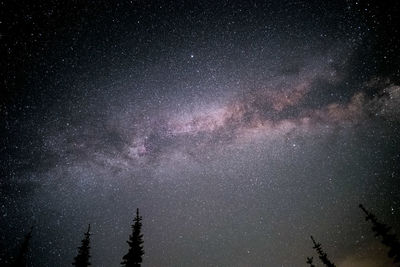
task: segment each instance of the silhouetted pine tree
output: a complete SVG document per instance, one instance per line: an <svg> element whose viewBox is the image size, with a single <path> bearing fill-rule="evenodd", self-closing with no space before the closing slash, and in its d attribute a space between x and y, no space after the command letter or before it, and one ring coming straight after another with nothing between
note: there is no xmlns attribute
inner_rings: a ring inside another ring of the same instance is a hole
<svg viewBox="0 0 400 267"><path fill-rule="evenodd" d="M315 267L315 265L313 265L313 257L307 257L307 259L306 263L309 264L310 267Z"/></svg>
<svg viewBox="0 0 400 267"><path fill-rule="evenodd" d="M317 252L321 261L327 266L330 267L335 267L335 264L334 264L328 259L327 254L323 251L320 243L316 243L313 237L314 236L311 236L312 242L313 240L314 247L313 247Z"/></svg>
<svg viewBox="0 0 400 267"><path fill-rule="evenodd" d="M390 234L391 227L379 222L374 214L373 214L366 210L362 204L359 205L359 206L367 216L366 217L366 221L372 220L371 221L373 225L371 229L375 232L375 236L381 236L382 238L381 242L390 248L388 255L389 257L394 259L394 263L396 263L400 262L400 244L398 239L396 235L394 234Z"/></svg>
<svg viewBox="0 0 400 267"><path fill-rule="evenodd" d="M87 232L83 235L85 235L84 239L82 239L81 244L83 244L79 247L78 248L78 254L74 259L74 263L73 261L72 265L80 267L86 267L91 265L90 261L89 263L90 253L90 225L89 223Z"/></svg>
<svg viewBox="0 0 400 267"><path fill-rule="evenodd" d="M134 223L132 226L132 233L129 238L130 239L126 242L129 244L129 249L127 254L123 256L123 261L121 262L122 266L129 267L137 267L141 266L142 260L142 256L144 255L143 242L143 236L141 233L142 222L141 224L142 217L139 214L139 209L137 209L136 216L134 219Z"/></svg>
<svg viewBox="0 0 400 267"><path fill-rule="evenodd" d="M20 250L12 266L17 267L23 267L27 266L26 257L26 253L27 255L30 240L32 236L33 227L31 227L30 231L25 235L24 240L21 245Z"/></svg>

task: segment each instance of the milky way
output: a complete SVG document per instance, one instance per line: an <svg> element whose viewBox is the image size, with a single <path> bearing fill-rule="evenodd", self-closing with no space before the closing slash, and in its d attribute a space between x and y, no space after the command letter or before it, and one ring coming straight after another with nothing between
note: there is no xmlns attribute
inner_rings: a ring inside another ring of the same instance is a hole
<svg viewBox="0 0 400 267"><path fill-rule="evenodd" d="M79 4L42 3L23 3L17 10L3 3L5 29L0 36L1 46L5 48L4 91L0 104L1 128L0 240L2 261L13 254L21 239L33 224L34 229L28 262L33 266L70 266L88 222L92 225L92 262L94 266L117 266L126 252L131 221L138 206L142 212L145 254L143 266L305 266L306 257L314 255L310 235L316 236L337 266L390 266L385 249L374 237L357 204L362 203L399 234L398 224L400 213L399 151L400 101L399 60L396 18L398 5L375 5L353 1L322 2L318 1L256 1L238 4L226 1L190 3L186 2L127 1L116 4L99 1Z"/></svg>

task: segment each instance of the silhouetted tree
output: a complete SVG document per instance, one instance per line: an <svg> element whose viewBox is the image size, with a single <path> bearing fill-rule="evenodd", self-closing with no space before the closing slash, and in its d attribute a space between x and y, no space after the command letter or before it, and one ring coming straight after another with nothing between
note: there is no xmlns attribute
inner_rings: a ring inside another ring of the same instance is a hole
<svg viewBox="0 0 400 267"><path fill-rule="evenodd" d="M25 235L24 240L21 245L19 252L14 262L11 266L19 267L23 267L27 266L26 257L28 251L29 245L30 240L32 236L33 227L31 227L30 231Z"/></svg>
<svg viewBox="0 0 400 267"><path fill-rule="evenodd" d="M88 229L86 233L84 233L84 237L81 242L81 246L79 247L78 248L78 254L74 259L74 263L73 261L72 265L80 267L86 267L91 265L90 261L89 263L90 255L90 223L88 226Z"/></svg>
<svg viewBox="0 0 400 267"><path fill-rule="evenodd" d="M366 215L366 221L371 221L373 225L371 229L375 232L375 236L381 236L382 238L381 242L390 248L388 255L389 257L394 259L394 263L396 263L400 262L400 244L398 239L396 235L394 234L390 234L391 227L379 222L374 214L373 214L366 210L362 204L358 205L363 211Z"/></svg>
<svg viewBox="0 0 400 267"><path fill-rule="evenodd" d="M320 243L316 243L316 242L313 237L314 236L311 236L312 242L313 240L314 247L313 247L317 252L319 256L319 258L326 266L331 267L335 267L335 264L334 264L328 259L327 254L323 251Z"/></svg>
<svg viewBox="0 0 400 267"><path fill-rule="evenodd" d="M134 222L132 226L132 233L129 238L130 239L126 242L129 244L129 249L127 254L123 256L123 261L121 262L122 266L129 267L137 267L141 266L142 260L142 256L144 255L143 242L143 236L141 233L142 222L141 224L142 217L139 214L139 209L137 209L136 213L136 217L134 218Z"/></svg>
<svg viewBox="0 0 400 267"><path fill-rule="evenodd" d="M313 257L307 257L307 259L306 263L309 264L310 267L315 267L315 265L313 265Z"/></svg>

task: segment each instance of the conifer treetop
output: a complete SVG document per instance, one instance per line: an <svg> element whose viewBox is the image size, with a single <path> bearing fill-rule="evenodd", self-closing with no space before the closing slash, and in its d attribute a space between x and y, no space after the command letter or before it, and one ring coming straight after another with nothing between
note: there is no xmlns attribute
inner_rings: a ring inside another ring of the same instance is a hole
<svg viewBox="0 0 400 267"><path fill-rule="evenodd" d="M136 212L136 216L133 221L133 225L131 226L132 230L132 232L127 242L129 246L129 249L127 254L123 256L123 260L121 263L122 266L127 267L140 267L143 260L142 258L144 254L143 242L143 234L141 234L141 230L142 224L141 222L142 218L139 214L139 209L137 209Z"/></svg>
<svg viewBox="0 0 400 267"><path fill-rule="evenodd" d="M89 260L91 256L90 255L90 235L91 237L90 230L90 223L88 226L87 232L84 233L84 237L81 242L81 246L79 247L78 248L78 254L74 259L74 263L73 261L72 265L80 267L86 267L91 265L90 261Z"/></svg>

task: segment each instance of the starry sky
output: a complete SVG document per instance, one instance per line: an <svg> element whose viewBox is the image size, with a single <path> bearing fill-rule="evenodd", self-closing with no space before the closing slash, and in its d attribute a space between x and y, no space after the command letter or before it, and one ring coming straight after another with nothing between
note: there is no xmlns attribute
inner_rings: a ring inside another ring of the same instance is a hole
<svg viewBox="0 0 400 267"><path fill-rule="evenodd" d="M310 238L311 233L321 243L331 259L340 267L357 266L373 267L390 266L385 249L374 236L357 204L362 203L400 235L400 102L399 3L358 1L275 0L267 1L157 1L153 0L119 1L0 1L1 94L0 104L0 258L4 259L15 252L24 235L33 224L34 230L29 256L30 266L70 266L88 224L92 225L92 266L118 266L128 248L126 242L137 206L142 214L145 253L143 266L306 266L306 257L315 256Z"/></svg>

